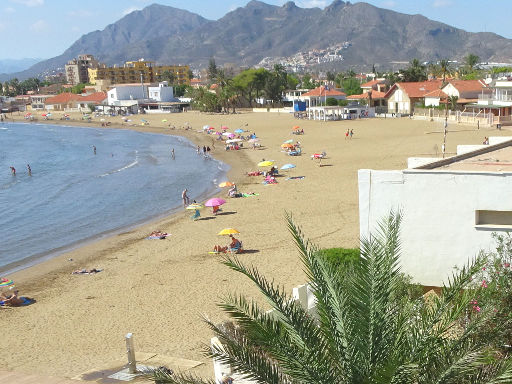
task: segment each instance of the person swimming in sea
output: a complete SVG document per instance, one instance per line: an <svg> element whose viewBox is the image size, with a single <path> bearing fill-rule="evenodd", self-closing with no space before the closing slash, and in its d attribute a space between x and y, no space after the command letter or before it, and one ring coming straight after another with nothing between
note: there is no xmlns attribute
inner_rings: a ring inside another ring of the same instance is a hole
<svg viewBox="0 0 512 384"><path fill-rule="evenodd" d="M27 164L28 175L31 176L32 176L32 173L30 165L31 164Z"/></svg>
<svg viewBox="0 0 512 384"><path fill-rule="evenodd" d="M16 174L16 169L12 166L10 166L11 173L14 177Z"/></svg>
<svg viewBox="0 0 512 384"><path fill-rule="evenodd" d="M92 148L93 146L93 152L95 156L97 152L97 151L95 146L93 144Z"/></svg>

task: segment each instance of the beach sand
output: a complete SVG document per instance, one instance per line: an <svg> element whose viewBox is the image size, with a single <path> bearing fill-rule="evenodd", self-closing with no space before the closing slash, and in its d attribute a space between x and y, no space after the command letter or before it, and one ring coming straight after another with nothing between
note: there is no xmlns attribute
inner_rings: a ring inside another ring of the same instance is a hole
<svg viewBox="0 0 512 384"><path fill-rule="evenodd" d="M201 212L203 220L190 221L190 211L181 211L174 215L95 242L9 276L23 295L35 298L38 302L25 308L0 309L2 336L0 369L70 377L114 361L125 359L124 334L133 332L137 351L178 357L205 362L193 372L211 377L213 373L211 362L201 354L201 347L209 344L212 333L201 320L202 314L218 322L225 318L215 304L228 293L242 293L252 296L258 295L252 284L220 263L218 256L208 254L215 244L227 244L228 239L216 235L225 227L237 228L247 252L238 256L246 263L254 264L263 274L281 284L287 292L306 281L296 250L286 226L284 214L289 211L309 239L321 247L356 247L359 236L357 170L362 168L385 169L404 169L408 156L433 156L442 146L442 123L401 119L373 119L337 122L299 121L287 114L249 112L232 115L213 115L188 112L168 115L147 115L143 117L151 123L147 126L121 126L121 117L107 118L115 127L186 136L199 145L211 145L211 136L196 131L206 124L214 126L227 125L232 130L242 127L259 135L263 148L259 150L226 151L217 143L212 155L231 165L229 180L236 181L240 192L253 192L260 195L246 198L227 199L222 215L212 216L208 207ZM261 185L262 177L247 177L245 172L257 169L256 164L263 159L274 160L279 167L286 163L297 164L288 174L306 178L295 180L279 179L276 185ZM485 136L510 134L506 131L487 130L450 124L446 152L454 153L457 144L481 144ZM304 152L301 157L291 157L281 152L280 144L287 139L300 140ZM172 235L165 240L144 240L148 233L157 228ZM74 269L94 267L104 270L94 275L70 275ZM321 167L310 155L324 150L328 156ZM306 135L291 135L291 127L299 124ZM194 130L170 129L166 125L183 126L187 121ZM354 129L353 139L345 140L346 128ZM97 121L84 125L97 127L101 124ZM140 116L131 119L140 123ZM225 190L216 195L225 197Z"/></svg>

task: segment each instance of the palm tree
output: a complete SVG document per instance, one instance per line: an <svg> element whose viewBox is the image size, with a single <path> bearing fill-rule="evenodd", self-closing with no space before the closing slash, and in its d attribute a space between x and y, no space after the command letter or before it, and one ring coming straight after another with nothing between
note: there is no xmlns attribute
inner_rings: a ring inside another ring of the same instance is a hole
<svg viewBox="0 0 512 384"><path fill-rule="evenodd" d="M471 276L482 268L483 260L479 258L452 277L449 286L443 288L441 295L425 300L398 297L402 281L399 264L400 243L399 239L400 213L392 213L380 226L377 235L361 240L361 258L346 271L335 268L317 255L318 249L303 237L301 230L287 217L289 228L293 236L316 299L316 312L312 314L287 296L278 285L262 276L254 266L248 267L235 257L226 257L223 264L247 277L257 286L272 308L270 312L243 296L229 296L220 306L232 318L235 325L234 332L205 320L224 347L214 347L206 353L223 363L231 365L234 371L257 383L430 384L510 383L512 379L512 362L507 357L497 361L488 339L476 337L480 328L493 321L494 313L491 308L484 308L468 317L473 292L465 289L471 281ZM156 370L153 377L158 383L200 383L199 379ZM502 324L492 324L498 329Z"/></svg>
<svg viewBox="0 0 512 384"><path fill-rule="evenodd" d="M446 76L451 73L450 62L446 59L441 59L439 63L439 68L442 75L442 81L443 79L442 86L444 86L446 85Z"/></svg>

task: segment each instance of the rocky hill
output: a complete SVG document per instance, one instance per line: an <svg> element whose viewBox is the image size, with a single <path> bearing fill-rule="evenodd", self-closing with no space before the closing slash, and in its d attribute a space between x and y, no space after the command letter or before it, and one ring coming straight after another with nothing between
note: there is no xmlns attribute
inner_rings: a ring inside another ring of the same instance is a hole
<svg viewBox="0 0 512 384"><path fill-rule="evenodd" d="M226 62L249 66L254 65L266 57L291 56L301 51L320 49L348 42L350 46L342 51L344 60L337 66L369 66L375 64L382 68L388 67L391 61L408 61L414 57L421 60L460 59L469 53L477 54L483 61L512 61L512 41L493 33L470 33L430 19L420 15L408 15L376 7L366 3L352 3L336 0L323 10L316 8L299 8L292 1L278 7L254 0L245 6L228 13L219 20L211 21L189 12L171 7L153 4L140 11L133 12L101 31L97 31L84 35L60 56L39 63L26 71L16 74L20 78L33 76L55 67L63 67L65 62L81 53L91 53L107 64L120 64L124 61L137 59L142 57L164 63L189 64L196 67L204 67L212 55L220 65Z"/></svg>

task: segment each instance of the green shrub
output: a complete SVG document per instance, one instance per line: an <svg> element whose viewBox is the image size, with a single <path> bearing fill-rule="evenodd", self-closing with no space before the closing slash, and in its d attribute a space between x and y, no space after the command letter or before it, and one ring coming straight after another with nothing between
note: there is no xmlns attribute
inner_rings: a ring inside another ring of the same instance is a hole
<svg viewBox="0 0 512 384"><path fill-rule="evenodd" d="M360 256L360 250L358 249L332 248L327 249L319 250L318 255L323 258L323 259L337 268L344 268L348 266L355 261L359 260Z"/></svg>

